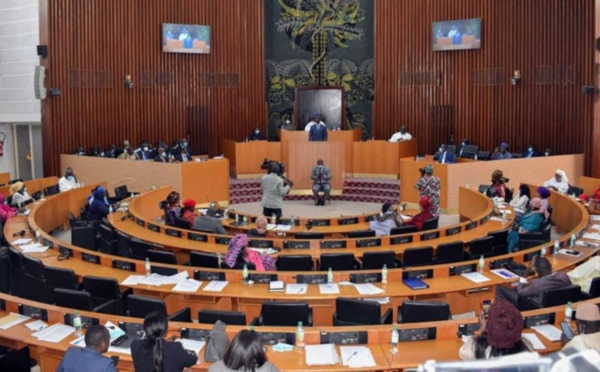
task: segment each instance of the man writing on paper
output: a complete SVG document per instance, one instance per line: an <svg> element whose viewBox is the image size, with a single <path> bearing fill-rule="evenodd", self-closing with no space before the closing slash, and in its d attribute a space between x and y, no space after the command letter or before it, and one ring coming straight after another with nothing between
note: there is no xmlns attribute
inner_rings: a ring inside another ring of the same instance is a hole
<svg viewBox="0 0 600 372"><path fill-rule="evenodd" d="M76 347L78 346L71 347L67 350L59 366L57 367L56 372L117 372L114 364L112 360L102 354L108 351L110 340L110 334L106 327L99 325L93 325L87 331L85 335L85 340L86 348Z"/></svg>

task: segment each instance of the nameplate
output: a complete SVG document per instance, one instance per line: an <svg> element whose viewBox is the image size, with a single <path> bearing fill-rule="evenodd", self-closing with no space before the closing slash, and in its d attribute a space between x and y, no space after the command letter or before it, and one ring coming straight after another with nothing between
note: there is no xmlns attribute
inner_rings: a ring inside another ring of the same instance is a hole
<svg viewBox="0 0 600 372"><path fill-rule="evenodd" d="M321 241L320 242L320 248L336 249L341 248L346 248L348 243L344 240L323 240Z"/></svg>
<svg viewBox="0 0 600 372"><path fill-rule="evenodd" d="M135 270L135 264L131 262L128 262L120 260L113 259L112 262L112 267L117 269L134 272Z"/></svg>
<svg viewBox="0 0 600 372"><path fill-rule="evenodd" d="M210 334L211 331L206 329L192 329L182 328L181 327L180 332L182 338L200 341L208 341Z"/></svg>
<svg viewBox="0 0 600 372"><path fill-rule="evenodd" d="M406 244L409 243L413 242L413 235L399 235L401 236L391 237L390 240L390 245Z"/></svg>
<svg viewBox="0 0 600 372"><path fill-rule="evenodd" d="M351 217L349 218L339 218L338 221L338 225L345 225L358 224L358 217Z"/></svg>
<svg viewBox="0 0 600 372"><path fill-rule="evenodd" d="M323 284L327 282L327 275L325 274L300 274L296 276L296 280L298 284Z"/></svg>
<svg viewBox="0 0 600 372"><path fill-rule="evenodd" d="M181 238L182 234L182 231L168 228L165 231L166 235L174 237Z"/></svg>
<svg viewBox="0 0 600 372"><path fill-rule="evenodd" d="M415 278L424 279L428 279L433 277L433 269L425 269L423 270L419 270L403 271L402 275L403 279L410 279Z"/></svg>
<svg viewBox="0 0 600 372"><path fill-rule="evenodd" d="M231 239L231 237L225 236L217 236L215 239L215 243L218 244L223 245L227 245L230 243Z"/></svg>
<svg viewBox="0 0 600 372"><path fill-rule="evenodd" d="M145 221L139 218L137 218L135 219L136 223L137 224L142 227L146 226L145 225Z"/></svg>
<svg viewBox="0 0 600 372"><path fill-rule="evenodd" d="M273 246L273 241L271 240L266 240L250 239L248 244L250 247L257 248L272 248Z"/></svg>
<svg viewBox="0 0 600 372"><path fill-rule="evenodd" d="M461 324L458 326L457 335L460 339L463 336L471 336L480 328L480 324L478 323L472 323L468 324Z"/></svg>
<svg viewBox="0 0 600 372"><path fill-rule="evenodd" d="M218 280L222 281L225 280L225 274L224 272L210 271L194 271L194 278L198 280L210 281L213 280Z"/></svg>
<svg viewBox="0 0 600 372"><path fill-rule="evenodd" d="M284 249L309 249L310 247L310 241L289 240L285 240L283 245Z"/></svg>
<svg viewBox="0 0 600 372"><path fill-rule="evenodd" d="M91 317L81 316L81 323L83 328L88 328L93 325L99 325L99 320L100 319ZM70 314L66 313L64 315L64 324L71 326L73 326L73 322L74 314Z"/></svg>
<svg viewBox="0 0 600 372"><path fill-rule="evenodd" d="M543 325L548 324L555 324L555 314L553 311L552 313L542 314L533 316L525 317L524 320L524 327L526 328L530 328L533 326Z"/></svg>
<svg viewBox="0 0 600 372"><path fill-rule="evenodd" d="M338 345L361 344L368 344L368 331L344 332L332 332L320 331L320 344L326 344L330 343Z"/></svg>
<svg viewBox="0 0 600 372"><path fill-rule="evenodd" d="M329 219L312 219L308 222L313 226L330 226L331 222Z"/></svg>
<svg viewBox="0 0 600 372"><path fill-rule="evenodd" d="M283 333L285 332L259 332L258 335L260 340L263 345L275 345L279 343L285 343L289 345L295 345L295 333L291 332Z"/></svg>
<svg viewBox="0 0 600 372"><path fill-rule="evenodd" d="M282 218L281 220L280 218L279 224L284 225L292 225L292 222L290 218L284 219L286 218ZM293 226L299 226L300 224L300 220L295 218Z"/></svg>
<svg viewBox="0 0 600 372"><path fill-rule="evenodd" d="M541 254L541 250L536 250L538 251L531 252L524 255L524 261L527 262L531 261L535 256L540 256Z"/></svg>
<svg viewBox="0 0 600 372"><path fill-rule="evenodd" d="M473 221L466 224L466 231L472 230L472 229L476 228L478 224L477 221Z"/></svg>
<svg viewBox="0 0 600 372"><path fill-rule="evenodd" d="M190 240L200 242L207 242L208 240L208 239L207 235L203 234L194 233L188 232L187 237L188 235L188 240Z"/></svg>
<svg viewBox="0 0 600 372"><path fill-rule="evenodd" d="M406 329L399 329L399 342L408 342L417 341L432 340L436 339L436 327L432 327L428 328Z"/></svg>
<svg viewBox="0 0 600 372"><path fill-rule="evenodd" d="M370 283L374 283L381 282L382 278L380 273L360 273L358 274L350 274L350 282L359 284Z"/></svg>
<svg viewBox="0 0 600 372"><path fill-rule="evenodd" d="M96 264L100 264L100 258L99 256L86 253L82 253L82 260L91 263Z"/></svg>
<svg viewBox="0 0 600 372"><path fill-rule="evenodd" d="M356 240L356 246L357 248L361 248L376 247L381 246L381 240L380 238L377 238L373 239L360 239Z"/></svg>
<svg viewBox="0 0 600 372"><path fill-rule="evenodd" d="M63 256L67 258L72 257L73 255L73 250L65 247L61 245L59 245L59 253Z"/></svg>
<svg viewBox="0 0 600 372"><path fill-rule="evenodd" d="M366 221L369 222L377 220L377 219L379 216L379 214L373 214L371 215L366 215L365 218Z"/></svg>
<svg viewBox="0 0 600 372"><path fill-rule="evenodd" d="M160 232L160 226L155 224L149 223L148 222L147 227L148 229L154 232ZM140 226L142 226L141 224Z"/></svg>
<svg viewBox="0 0 600 372"><path fill-rule="evenodd" d="M449 228L445 230L445 234L446 236L450 236L458 234L461 232L461 228L460 226L456 226L458 227Z"/></svg>
<svg viewBox="0 0 600 372"><path fill-rule="evenodd" d="M421 233L421 241L425 241L439 238L440 232L438 231L435 231L431 232Z"/></svg>
<svg viewBox="0 0 600 372"><path fill-rule="evenodd" d="M35 319L40 319L46 321L48 321L48 314L46 309L44 309L32 306L20 304L18 304L18 312L19 314L28 316Z"/></svg>
<svg viewBox="0 0 600 372"><path fill-rule="evenodd" d="M475 272L476 270L476 264L465 264L467 265L451 266L450 265L449 272L449 276L453 276L460 275L464 273L468 273Z"/></svg>
<svg viewBox="0 0 600 372"><path fill-rule="evenodd" d="M505 265L514 260L511 258L504 258L506 259L502 259L492 260L490 262L490 269L494 270L497 269L501 268Z"/></svg>
<svg viewBox="0 0 600 372"><path fill-rule="evenodd" d="M488 222L489 218L489 216L486 216L484 217L479 220L479 222L480 226L482 224L486 224L484 223Z"/></svg>
<svg viewBox="0 0 600 372"><path fill-rule="evenodd" d="M249 279L256 283L261 284L267 284L271 282L269 281L277 281L277 274L270 274L252 273L254 274L249 274Z"/></svg>

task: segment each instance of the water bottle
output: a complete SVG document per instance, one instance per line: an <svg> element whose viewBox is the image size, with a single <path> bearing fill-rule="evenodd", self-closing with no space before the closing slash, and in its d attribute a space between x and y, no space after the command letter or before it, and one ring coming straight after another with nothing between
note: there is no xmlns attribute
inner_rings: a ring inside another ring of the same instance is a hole
<svg viewBox="0 0 600 372"><path fill-rule="evenodd" d="M554 245L553 253L555 256L558 252L560 248L560 242L557 240L555 240Z"/></svg>
<svg viewBox="0 0 600 372"><path fill-rule="evenodd" d="M296 332L296 347L301 348L302 348L305 346L304 337L304 332L303 325L302 321L299 321L298 324Z"/></svg>
<svg viewBox="0 0 600 372"><path fill-rule="evenodd" d="M572 303L569 301L566 306L565 311L565 320L568 321L572 321L573 316L573 312Z"/></svg>
<svg viewBox="0 0 600 372"><path fill-rule="evenodd" d="M245 223L247 223L247 217L245 214L242 218L242 222Z"/></svg>
<svg viewBox="0 0 600 372"><path fill-rule="evenodd" d="M507 217L505 211L502 211L502 223L506 223L507 221Z"/></svg>
<svg viewBox="0 0 600 372"><path fill-rule="evenodd" d="M156 190L156 185L154 184L151 185L151 190Z"/></svg>
<svg viewBox="0 0 600 372"><path fill-rule="evenodd" d="M39 243L41 235L40 230L41 229L37 228L35 230L35 235L36 241L38 241Z"/></svg>
<svg viewBox="0 0 600 372"><path fill-rule="evenodd" d="M485 262L483 255L481 255L479 261L478 268L479 266L479 273L483 273L484 272Z"/></svg>
<svg viewBox="0 0 600 372"><path fill-rule="evenodd" d="M293 228L295 225L295 219L293 215L292 215L290 219L290 224Z"/></svg>
<svg viewBox="0 0 600 372"><path fill-rule="evenodd" d="M381 277L382 275L382 282L383 284L387 284L388 280L388 269L386 264L384 264L382 268Z"/></svg>
<svg viewBox="0 0 600 372"><path fill-rule="evenodd" d="M327 283L329 284L333 283L333 272L331 267L329 267L327 275Z"/></svg>
<svg viewBox="0 0 600 372"><path fill-rule="evenodd" d="M149 258L146 258L145 265L145 271L147 276L151 275L151 266Z"/></svg>
<svg viewBox="0 0 600 372"><path fill-rule="evenodd" d="M73 318L73 326L75 330L75 334L77 338L78 337L82 336L82 320L80 315L78 311L76 311Z"/></svg>
<svg viewBox="0 0 600 372"><path fill-rule="evenodd" d="M274 225L276 224L276 216L274 215L272 215L271 220L271 224Z"/></svg>
<svg viewBox="0 0 600 372"><path fill-rule="evenodd" d="M243 270L242 274L243 284L247 284L248 282L248 278L249 274L248 272L248 268L246 264L243 265Z"/></svg>
<svg viewBox="0 0 600 372"><path fill-rule="evenodd" d="M540 253L540 257L545 257L547 252L547 250L545 246L542 246Z"/></svg>
<svg viewBox="0 0 600 372"><path fill-rule="evenodd" d="M570 247L573 248L574 248L576 239L576 235L573 233L572 235L571 233L570 243Z"/></svg>
<svg viewBox="0 0 600 372"><path fill-rule="evenodd" d="M111 215L114 211L114 209L112 205L109 205L109 212Z"/></svg>
<svg viewBox="0 0 600 372"><path fill-rule="evenodd" d="M394 324L393 327L391 334L391 351L394 356L398 353L399 333L398 329L396 324Z"/></svg>

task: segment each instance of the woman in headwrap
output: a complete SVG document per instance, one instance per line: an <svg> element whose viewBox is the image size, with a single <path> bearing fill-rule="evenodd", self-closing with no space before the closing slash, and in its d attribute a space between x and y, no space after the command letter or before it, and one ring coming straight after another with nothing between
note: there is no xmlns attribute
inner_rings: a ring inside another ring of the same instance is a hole
<svg viewBox="0 0 600 372"><path fill-rule="evenodd" d="M509 182L509 179L503 176L503 172L500 170L496 170L492 173L491 180L491 185L495 192L497 197L501 197L506 200L508 196L507 188L505 184ZM508 199L507 202L511 202Z"/></svg>
<svg viewBox="0 0 600 372"><path fill-rule="evenodd" d="M10 192L12 196L12 204L18 207L22 207L24 203L32 199L31 197L27 192L26 188L23 182L19 181L10 186Z"/></svg>
<svg viewBox="0 0 600 372"><path fill-rule="evenodd" d="M9 218L14 216L18 214L15 208L9 206L4 203L5 199L3 195L1 193L0 195L0 221L1 221L3 225Z"/></svg>
<svg viewBox="0 0 600 372"><path fill-rule="evenodd" d="M88 220L93 221L102 221L102 219L108 215L109 211L110 204L106 198L106 190L102 187L97 187L93 192L87 215Z"/></svg>
<svg viewBox="0 0 600 372"><path fill-rule="evenodd" d="M236 234L230 241L225 259L226 265L230 268L239 267L245 264L253 264L256 271L275 271L276 267L275 262L271 256L261 254L254 250L250 249L246 249L249 240L247 234Z"/></svg>
<svg viewBox="0 0 600 372"><path fill-rule="evenodd" d="M565 172L559 169L557 169L555 173L554 177L544 183L543 186L549 189L552 189L561 193L566 193L569 189L569 185L567 177Z"/></svg>
<svg viewBox="0 0 600 372"><path fill-rule="evenodd" d="M459 352L459 357L463 360L485 359L514 354L526 351L534 351L533 347L527 340L522 338L522 333L524 326L524 321L522 316L518 309L511 303L505 300L500 300L491 305L488 314L488 321L483 315L483 311L480 315L480 332L463 344Z"/></svg>
<svg viewBox="0 0 600 372"><path fill-rule="evenodd" d="M440 211L440 178L433 175L434 170L434 166L432 164L428 164L422 171L422 176L416 185L416 189L419 191L419 195L421 198L425 196L429 197L430 202L432 207L430 212L432 213L434 217L439 217Z"/></svg>
<svg viewBox="0 0 600 372"><path fill-rule="evenodd" d="M548 218L549 214L541 199L537 198L532 198L529 204L530 210L524 214L521 218L515 221L509 234L508 239L508 250L511 252L518 247L519 241L519 233L536 232L541 230L544 223Z"/></svg>
<svg viewBox="0 0 600 372"><path fill-rule="evenodd" d="M182 207L180 212L181 214L181 218L186 219L189 223L190 228L192 226L197 215L195 211L196 203L197 202L193 199L186 199L183 203L183 207Z"/></svg>
<svg viewBox="0 0 600 372"><path fill-rule="evenodd" d="M543 205L549 210L550 210L550 206L548 200L551 194L549 190L545 187L544 186L540 186L539 188L538 186L537 192L541 200Z"/></svg>
<svg viewBox="0 0 600 372"><path fill-rule="evenodd" d="M172 191L165 200L159 203L159 207L163 210L165 214L164 219L167 225L175 226L175 217L181 217L181 209L179 204L180 200L180 195L178 192Z"/></svg>
<svg viewBox="0 0 600 372"><path fill-rule="evenodd" d="M421 212L408 221L405 222L405 225L411 225L415 226L418 231L422 230L423 226L426 221L435 217L431 211L433 207L431 203L430 198L426 196L420 197L419 204L420 210Z"/></svg>

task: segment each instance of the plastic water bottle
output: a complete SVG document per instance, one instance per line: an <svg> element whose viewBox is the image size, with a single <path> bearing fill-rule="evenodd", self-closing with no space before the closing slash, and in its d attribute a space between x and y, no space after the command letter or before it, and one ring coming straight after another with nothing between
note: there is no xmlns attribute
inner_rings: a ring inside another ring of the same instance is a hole
<svg viewBox="0 0 600 372"><path fill-rule="evenodd" d="M272 215L271 220L271 224L275 225L276 223L276 216L274 215Z"/></svg>
<svg viewBox="0 0 600 372"><path fill-rule="evenodd" d="M565 320L568 321L572 321L573 316L573 312L572 303L569 301L566 306L565 309Z"/></svg>
<svg viewBox="0 0 600 372"><path fill-rule="evenodd" d="M296 332L296 347L301 348L303 348L305 345L304 336L304 332L303 325L302 321L299 321L298 324Z"/></svg>
<svg viewBox="0 0 600 372"><path fill-rule="evenodd" d="M382 282L383 284L387 284L388 280L388 269L386 264L384 264L382 268L381 277L382 275Z"/></svg>
<svg viewBox="0 0 600 372"><path fill-rule="evenodd" d="M396 323L395 325L394 323L393 328L391 334L391 352L394 356L398 353L399 333Z"/></svg>
<svg viewBox="0 0 600 372"><path fill-rule="evenodd" d="M502 222L505 223L507 222L507 217L505 211L502 211Z"/></svg>
<svg viewBox="0 0 600 372"><path fill-rule="evenodd" d="M243 223L247 223L247 217L245 214L242 218Z"/></svg>
<svg viewBox="0 0 600 372"><path fill-rule="evenodd" d="M573 248L574 248L576 240L576 236L573 232L573 234L571 234L570 243L570 247Z"/></svg>
<svg viewBox="0 0 600 372"><path fill-rule="evenodd" d="M542 246L540 253L540 257L545 257L547 252L547 250L545 246Z"/></svg>
<svg viewBox="0 0 600 372"><path fill-rule="evenodd" d="M290 224L292 227L295 226L295 217L292 215L290 218Z"/></svg>
<svg viewBox="0 0 600 372"><path fill-rule="evenodd" d="M483 273L484 272L485 262L483 255L481 255L479 261L478 268L479 266L479 273Z"/></svg>
<svg viewBox="0 0 600 372"><path fill-rule="evenodd" d="M39 243L41 235L40 230L41 229L37 228L35 230L35 235L36 241L38 241Z"/></svg>
<svg viewBox="0 0 600 372"><path fill-rule="evenodd" d="M333 282L333 272L331 267L329 267L327 275L327 282L328 284L332 284Z"/></svg>
<svg viewBox="0 0 600 372"><path fill-rule="evenodd" d="M145 265L145 271L147 276L151 275L151 266L149 258L146 258Z"/></svg>
<svg viewBox="0 0 600 372"><path fill-rule="evenodd" d="M249 274L248 272L248 268L246 264L244 264L242 274L243 284L247 284L248 282L248 278Z"/></svg>
<svg viewBox="0 0 600 372"><path fill-rule="evenodd" d="M151 190L156 190L156 185L154 184L151 185Z"/></svg>
<svg viewBox="0 0 600 372"><path fill-rule="evenodd" d="M557 240L555 240L554 244L553 255L556 255L558 252L560 248L560 242Z"/></svg>
<svg viewBox="0 0 600 372"><path fill-rule="evenodd" d="M76 311L73 318L73 326L75 330L75 334L77 338L78 337L82 336L82 320L80 315L78 311Z"/></svg>

